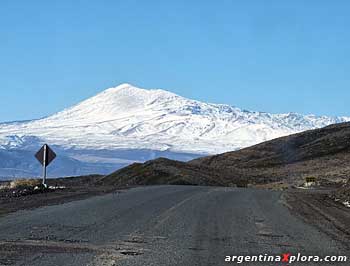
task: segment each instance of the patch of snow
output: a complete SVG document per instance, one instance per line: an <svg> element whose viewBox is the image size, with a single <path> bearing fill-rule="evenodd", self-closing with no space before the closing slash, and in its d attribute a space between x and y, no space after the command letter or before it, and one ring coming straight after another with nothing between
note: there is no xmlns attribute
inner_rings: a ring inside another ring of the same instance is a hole
<svg viewBox="0 0 350 266"><path fill-rule="evenodd" d="M343 205L349 208L350 208L350 201L346 201L342 203L345 204Z"/></svg>
<svg viewBox="0 0 350 266"><path fill-rule="evenodd" d="M67 187L63 186L49 186L48 188L51 190L65 189Z"/></svg>

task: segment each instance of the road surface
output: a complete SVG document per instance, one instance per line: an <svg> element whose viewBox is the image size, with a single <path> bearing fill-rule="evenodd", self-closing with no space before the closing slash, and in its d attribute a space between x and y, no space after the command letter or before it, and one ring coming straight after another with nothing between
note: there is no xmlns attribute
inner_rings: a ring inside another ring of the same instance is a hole
<svg viewBox="0 0 350 266"><path fill-rule="evenodd" d="M156 266L185 265L191 266L200 265L238 265L232 262L225 262L226 256L270 254L279 255L286 252L294 254L320 255L349 254L341 244L291 214L285 205L281 193L262 190L229 188L182 186L153 186L134 188L120 192L73 202L26 211L20 211L0 218L0 265L29 265L34 266L67 265L126 265L152 265ZM246 263L241 265L284 265L280 263ZM295 263L291 265L306 265Z"/></svg>

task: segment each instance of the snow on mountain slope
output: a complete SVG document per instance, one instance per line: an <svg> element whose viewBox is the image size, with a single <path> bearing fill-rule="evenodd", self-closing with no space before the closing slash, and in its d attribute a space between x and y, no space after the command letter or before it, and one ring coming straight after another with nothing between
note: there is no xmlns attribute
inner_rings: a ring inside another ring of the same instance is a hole
<svg viewBox="0 0 350 266"><path fill-rule="evenodd" d="M63 111L42 119L22 122L10 122L0 124L0 150L5 159L6 152L22 150L31 152L36 150L44 143L48 143L58 149L63 157L60 169L64 169L65 162L76 166L73 174L85 173L92 170L105 173L107 162L109 169L114 167L111 162L111 158L121 162L142 161L161 155L181 159L190 159L201 154L212 154L235 150L275 138L302 131L321 127L340 122L350 121L350 117L332 117L308 115L306 116L294 113L282 114L273 114L247 111L231 106L220 104L210 104L188 99L163 90L148 90L137 88L128 84L124 84L108 89L91 98ZM2 169L17 169L16 156L12 156L11 163L0 164L0 177ZM28 159L27 165L32 166L32 158ZM57 170L58 176L61 171ZM89 163L84 165L78 163Z"/></svg>
<svg viewBox="0 0 350 266"><path fill-rule="evenodd" d="M209 153L218 153L233 150L251 145L274 138L339 122L350 121L350 117L319 117L311 115L305 116L293 113L285 114L274 114L244 111L227 105L215 104L210 104L184 98L173 93L162 90L148 90L137 88L128 84L123 84L117 87L108 89L97 95L75 106L43 119L21 123L21 122L0 124L0 145L4 148L18 147L25 148L30 138L38 138L43 141L67 148L100 149L136 149L169 150L180 152Z"/></svg>

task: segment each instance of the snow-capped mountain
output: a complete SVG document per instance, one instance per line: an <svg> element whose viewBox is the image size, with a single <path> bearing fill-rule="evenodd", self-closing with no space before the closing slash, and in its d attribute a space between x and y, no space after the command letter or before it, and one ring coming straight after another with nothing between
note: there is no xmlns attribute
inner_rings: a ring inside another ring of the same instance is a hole
<svg viewBox="0 0 350 266"><path fill-rule="evenodd" d="M80 165L77 170L60 172L56 174L79 174L89 171L106 172L106 164L113 169L119 165L124 165L136 160L142 161L160 155L183 159L190 159L201 154L213 154L238 149L278 137L335 123L350 121L350 117L332 117L308 115L306 116L294 113L282 114L273 114L247 111L227 105L205 103L185 98L164 90L149 90L138 88L128 84L123 84L114 88L110 88L91 98L63 111L42 119L24 122L0 123L0 157L6 158L8 154L21 150L29 152L38 149L42 143L49 143L59 150L72 165ZM12 163L8 168L0 164L0 168L13 169L17 167Z"/></svg>

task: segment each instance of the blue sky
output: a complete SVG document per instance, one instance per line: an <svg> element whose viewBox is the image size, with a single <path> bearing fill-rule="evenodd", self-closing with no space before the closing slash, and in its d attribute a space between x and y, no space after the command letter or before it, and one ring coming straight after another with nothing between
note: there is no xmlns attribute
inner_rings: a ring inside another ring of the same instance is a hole
<svg viewBox="0 0 350 266"><path fill-rule="evenodd" d="M73 1L69 0L51 1L29 1L1 0L0 8L0 121L20 120L40 117L53 113L91 96L106 88L126 82L145 88L163 88L187 97L210 102L231 104L246 109L277 113L290 111L330 115L350 115L349 103L350 93L350 1L311 0L268 1L238 1L230 0L208 1L202 0L178 1L116 1Z"/></svg>

